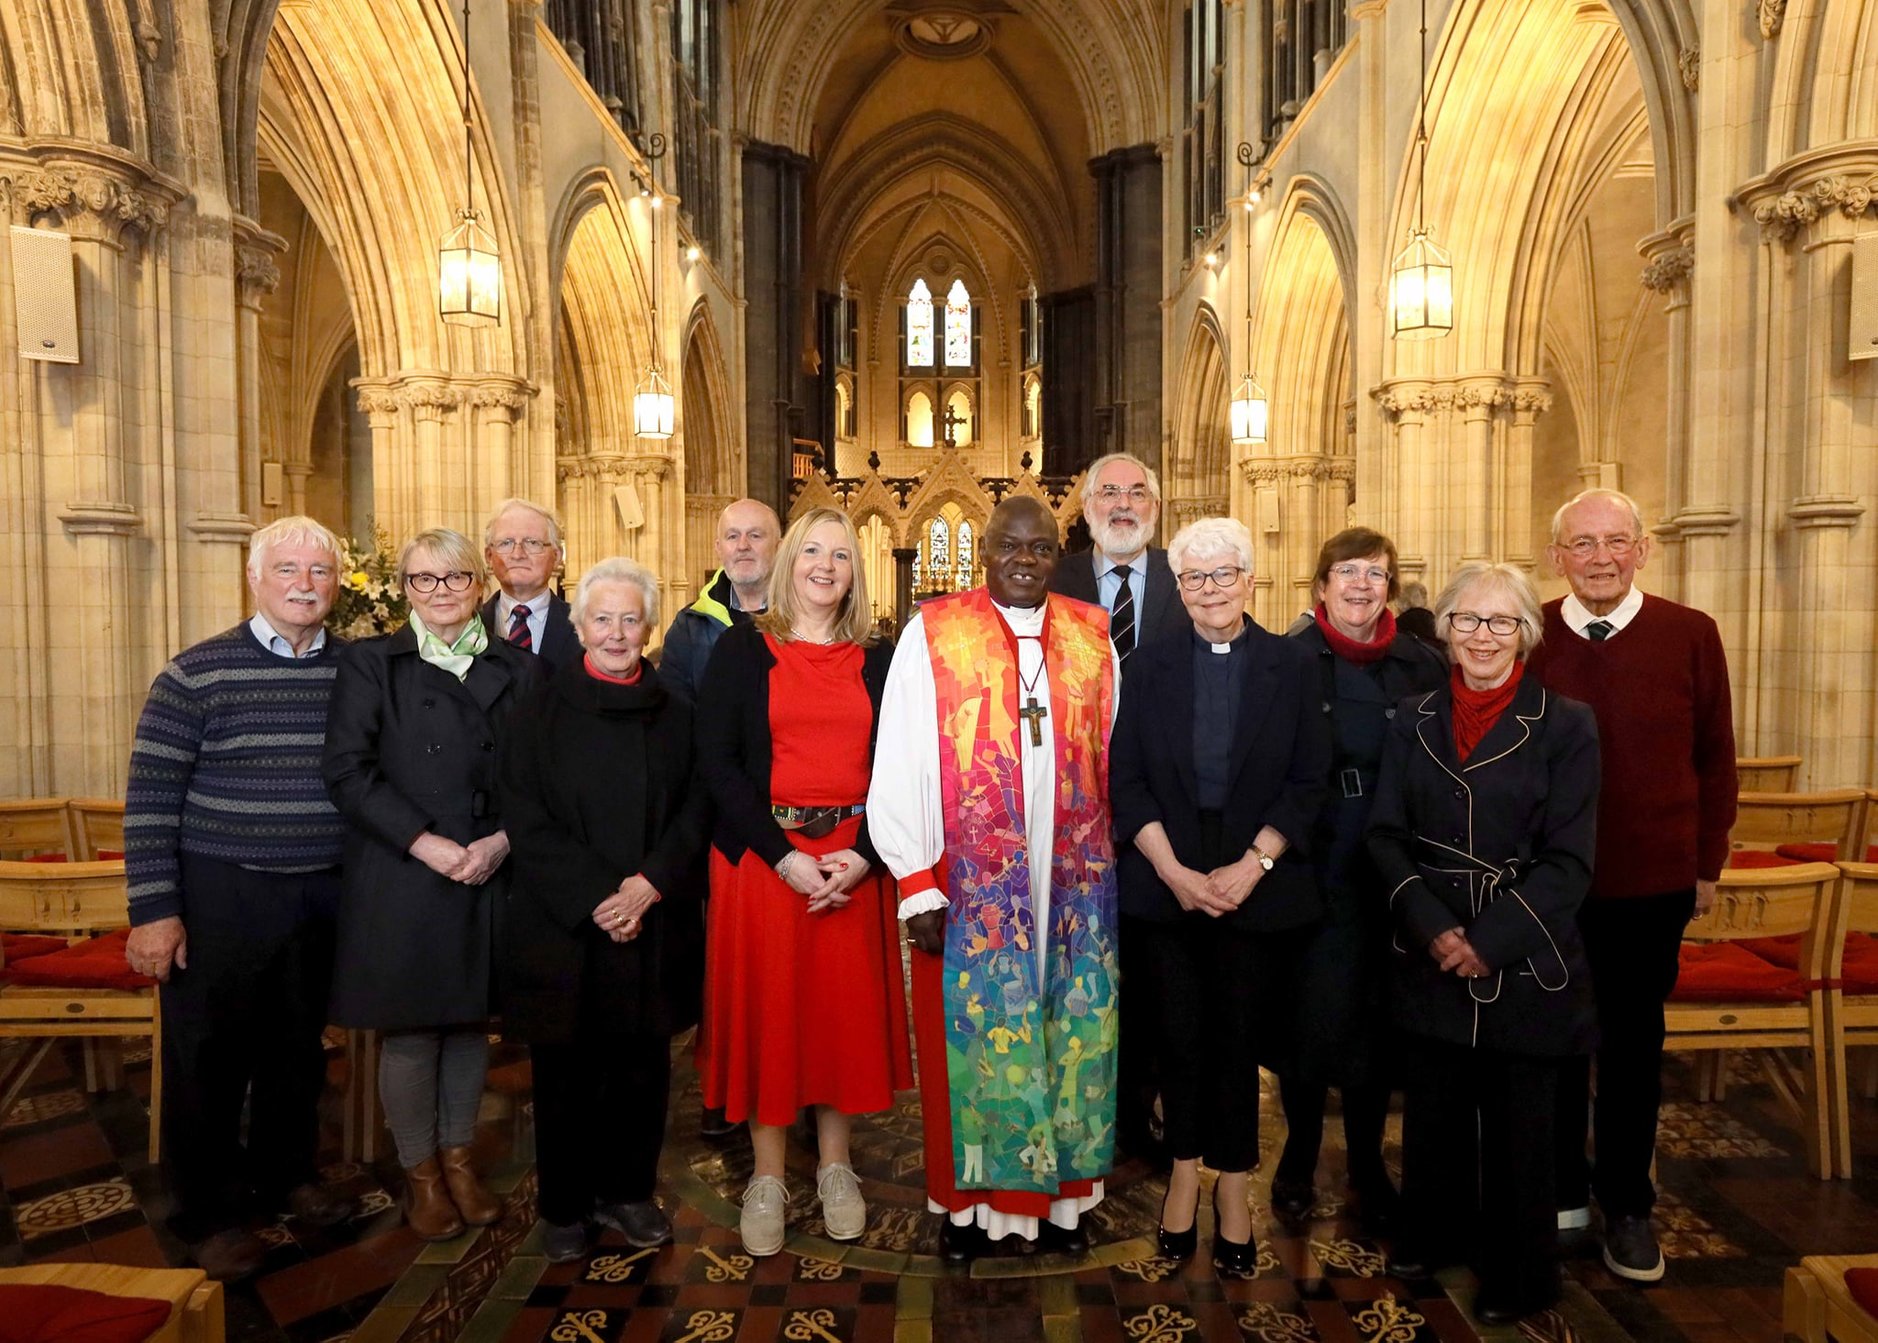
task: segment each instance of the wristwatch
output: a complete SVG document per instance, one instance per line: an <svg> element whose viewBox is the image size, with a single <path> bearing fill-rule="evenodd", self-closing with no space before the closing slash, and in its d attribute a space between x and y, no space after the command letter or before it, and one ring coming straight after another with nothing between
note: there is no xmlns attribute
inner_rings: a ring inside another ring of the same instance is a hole
<svg viewBox="0 0 1878 1343"><path fill-rule="evenodd" d="M1250 851L1262 869L1267 872L1273 870L1275 859L1255 844Z"/></svg>

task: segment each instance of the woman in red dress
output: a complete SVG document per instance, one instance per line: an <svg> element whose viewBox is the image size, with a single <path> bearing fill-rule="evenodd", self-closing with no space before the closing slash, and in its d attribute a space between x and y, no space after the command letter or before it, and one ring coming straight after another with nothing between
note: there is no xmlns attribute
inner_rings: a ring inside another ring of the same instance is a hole
<svg viewBox="0 0 1878 1343"><path fill-rule="evenodd" d="M744 1196L740 1228L745 1248L755 1256L773 1255L783 1244L787 1192L783 1182L787 1129L803 1106L816 1106L819 1155L817 1190L828 1235L853 1240L864 1231L866 1210L849 1156L850 1116L886 1109L895 1090L912 1086L898 930L891 886L867 838L863 802L868 792L877 714L892 649L868 637L873 622L853 526L840 512L816 508L796 521L781 541L765 614L727 630L714 647L700 690L697 717L699 760L718 810L711 862L704 1019L697 1050L704 1102L750 1124L756 1168Z"/></svg>

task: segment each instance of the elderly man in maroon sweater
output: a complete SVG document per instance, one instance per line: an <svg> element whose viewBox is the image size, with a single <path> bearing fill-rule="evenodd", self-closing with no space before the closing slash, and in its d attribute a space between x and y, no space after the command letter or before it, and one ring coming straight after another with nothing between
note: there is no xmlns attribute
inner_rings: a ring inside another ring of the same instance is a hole
<svg viewBox="0 0 1878 1343"><path fill-rule="evenodd" d="M1735 743L1724 649L1714 620L1699 611L1637 591L1633 581L1650 553L1638 505L1622 492L1596 489L1580 493L1556 513L1548 556L1573 591L1544 607L1544 639L1529 660L1529 674L1595 710L1604 765L1594 875L1579 921L1593 979L1601 1037L1597 1059L1596 1172L1586 1162L1589 1066L1562 1073L1558 1089L1558 1207L1562 1232L1589 1226L1588 1196L1594 1191L1605 1218L1604 1262L1613 1273L1639 1283L1661 1279L1664 1264L1650 1221L1656 1194L1650 1178L1659 1106L1665 1001L1677 981L1679 943L1687 921L1713 903L1736 810Z"/></svg>

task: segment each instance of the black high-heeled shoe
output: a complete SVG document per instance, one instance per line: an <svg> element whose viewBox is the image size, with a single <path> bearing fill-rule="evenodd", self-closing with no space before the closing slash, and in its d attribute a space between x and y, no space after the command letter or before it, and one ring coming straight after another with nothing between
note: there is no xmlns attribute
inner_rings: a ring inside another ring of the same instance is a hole
<svg viewBox="0 0 1878 1343"><path fill-rule="evenodd" d="M1169 1231L1164 1226L1167 1198L1165 1193L1161 1211L1161 1224L1157 1229L1157 1257L1172 1260L1184 1260L1191 1257L1197 1250L1197 1206L1195 1212L1193 1225L1184 1231Z"/></svg>
<svg viewBox="0 0 1878 1343"><path fill-rule="evenodd" d="M1227 1239L1220 1229L1221 1223L1219 1207L1219 1185L1216 1181L1213 1193L1213 1206L1215 1225L1212 1258L1215 1268L1221 1272L1248 1277L1255 1274L1257 1262L1256 1233L1241 1243Z"/></svg>

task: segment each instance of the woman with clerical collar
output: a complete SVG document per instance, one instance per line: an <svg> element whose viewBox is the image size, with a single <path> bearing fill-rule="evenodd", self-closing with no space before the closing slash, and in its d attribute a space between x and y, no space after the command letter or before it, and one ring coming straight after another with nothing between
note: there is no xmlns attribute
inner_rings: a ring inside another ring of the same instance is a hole
<svg viewBox="0 0 1878 1343"><path fill-rule="evenodd" d="M1348 1172L1365 1229L1376 1235L1387 1228L1398 1197L1382 1161L1383 1136L1392 1079L1384 1070L1390 1028L1385 1001L1389 931L1386 897L1363 842L1387 730L1401 698L1442 686L1448 671L1439 651L1399 627L1392 611L1399 584L1396 550L1391 539L1364 526L1342 530L1323 544L1316 564L1312 622L1294 636L1311 652L1321 691L1319 706L1333 736L1329 796L1316 822L1312 850L1326 915L1302 963L1295 1067L1281 1087L1288 1136L1272 1182L1272 1209L1285 1219L1305 1218L1315 1205L1314 1179L1321 1142L1327 1089L1339 1087Z"/></svg>
<svg viewBox="0 0 1878 1343"><path fill-rule="evenodd" d="M1305 646L1264 630L1245 613L1253 582L1251 535L1236 519L1208 518L1191 523L1171 540L1168 551L1191 629L1145 645L1131 658L1112 744L1110 782L1116 835L1128 843L1119 856L1122 910L1148 940L1158 1003L1162 1101L1172 1172L1161 1218L1160 1249L1164 1257L1183 1258L1196 1249L1200 1160L1216 1171L1214 1264L1232 1273L1252 1272L1255 1260L1247 1176L1258 1160L1258 1066L1286 1070L1296 966L1322 910L1307 845L1324 796L1330 751L1328 726L1318 707L1317 667Z"/></svg>

